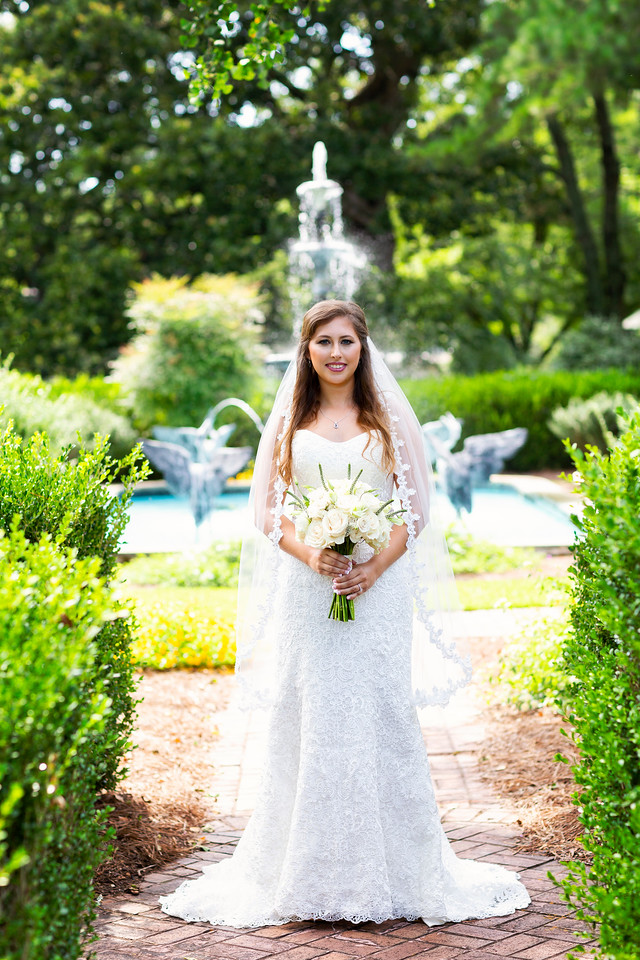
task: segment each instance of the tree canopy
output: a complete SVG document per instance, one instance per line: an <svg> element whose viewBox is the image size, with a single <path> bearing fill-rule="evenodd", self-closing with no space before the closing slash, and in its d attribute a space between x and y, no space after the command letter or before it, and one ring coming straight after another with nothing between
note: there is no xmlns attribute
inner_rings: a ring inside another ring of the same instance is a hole
<svg viewBox="0 0 640 960"><path fill-rule="evenodd" d="M6 242L0 252L0 351L16 353L15 365L45 373L100 370L130 336L125 305L131 282L156 273L194 278L204 273L259 273L272 296L271 337L278 338L286 308L286 248L297 227L296 185L309 176L312 144L322 138L329 150L329 175L343 184L346 228L366 249L374 269L361 293L372 313L388 319L398 342L417 352L437 346L455 350L459 367L537 362L553 357L566 334L587 315L621 317L640 300L638 261L638 71L632 39L640 14L633 0L439 0L431 5L421 0L350 0L298 6L288 0L249 3L161 0L30 0L0 0L0 170L0 222Z"/></svg>

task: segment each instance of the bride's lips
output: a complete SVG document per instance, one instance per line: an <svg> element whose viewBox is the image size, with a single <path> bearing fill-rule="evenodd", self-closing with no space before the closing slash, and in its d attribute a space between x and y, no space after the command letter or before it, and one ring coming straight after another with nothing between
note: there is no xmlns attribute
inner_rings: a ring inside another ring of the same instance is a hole
<svg viewBox="0 0 640 960"><path fill-rule="evenodd" d="M345 363L338 363L334 364L327 364L326 367L334 372L340 372L346 368L347 364Z"/></svg>

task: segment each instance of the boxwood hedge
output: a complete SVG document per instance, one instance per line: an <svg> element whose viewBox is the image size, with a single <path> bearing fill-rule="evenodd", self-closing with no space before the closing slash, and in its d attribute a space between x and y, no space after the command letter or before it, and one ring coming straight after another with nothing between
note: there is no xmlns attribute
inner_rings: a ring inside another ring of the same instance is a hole
<svg viewBox="0 0 640 960"><path fill-rule="evenodd" d="M546 372L528 369L472 375L401 381L402 385L421 422L434 420L448 410L464 420L462 438L472 434L496 432L515 427L527 426L529 433L528 442L509 463L509 469L521 471L568 466L570 462L559 439L549 430L548 421L556 407L566 406L572 397L588 397L600 391L628 393L640 398L640 373L619 370L599 371L568 371Z"/></svg>
<svg viewBox="0 0 640 960"><path fill-rule="evenodd" d="M108 614L109 591L98 577L99 558L78 559L76 551L64 550L48 535L31 544L15 523L12 531L0 531L0 801L0 956L5 960L70 960L79 956L93 916L92 877L97 863L106 856L103 816L95 810L96 782L103 773L101 749L112 708L103 678L95 673L96 638Z"/></svg>
<svg viewBox="0 0 640 960"><path fill-rule="evenodd" d="M568 689L571 718L580 747L581 758L573 773L581 789L576 799L584 827L583 844L593 855L593 865L588 874L584 866L576 865L563 885L567 898L579 908L579 916L597 924L603 954L614 960L631 960L640 956L640 747L640 480L640 415L626 422L629 428L607 455L592 447L585 454L575 447L571 452L582 479L581 488L585 495L585 509L580 525L585 537L574 547L572 629L564 647L564 671L572 681Z"/></svg>
<svg viewBox="0 0 640 960"><path fill-rule="evenodd" d="M99 558L101 576L110 581L116 569L118 545L127 520L127 509L134 485L148 474L148 467L137 447L119 463L109 456L109 440L96 436L94 449L90 450L81 444L75 460L70 458L70 446L56 454L52 453L47 435L37 433L25 440L18 436L11 423L0 437L0 528L7 529L16 515L20 516L20 526L29 541L36 541L47 532L62 545L75 548L80 558L95 557ZM97 652L95 671L104 681L106 692L113 706L110 722L104 728L99 753L102 767L97 786L112 789L122 774L121 759L128 746L134 715L134 678L130 649L133 627L133 618L122 616L106 624L95 639ZM116 474L124 486L122 496L116 496L108 489Z"/></svg>

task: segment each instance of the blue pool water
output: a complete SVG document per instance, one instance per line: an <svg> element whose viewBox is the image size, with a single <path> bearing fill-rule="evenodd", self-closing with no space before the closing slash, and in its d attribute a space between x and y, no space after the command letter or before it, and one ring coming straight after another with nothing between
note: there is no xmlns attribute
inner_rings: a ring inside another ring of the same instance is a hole
<svg viewBox="0 0 640 960"><path fill-rule="evenodd" d="M171 552L202 546L213 540L241 539L244 530L251 522L248 507L248 492L244 490L225 491L217 500L215 510L197 532L186 500L177 498L165 493L135 494L130 509L130 519L124 534L121 546L122 553ZM516 488L503 483L497 483L474 491L472 513L464 516L463 527L476 537L498 544L513 546L564 547L573 543L576 531L566 512L554 502L543 497L523 495ZM447 523L453 523L457 516L445 495L437 494L443 517Z"/></svg>

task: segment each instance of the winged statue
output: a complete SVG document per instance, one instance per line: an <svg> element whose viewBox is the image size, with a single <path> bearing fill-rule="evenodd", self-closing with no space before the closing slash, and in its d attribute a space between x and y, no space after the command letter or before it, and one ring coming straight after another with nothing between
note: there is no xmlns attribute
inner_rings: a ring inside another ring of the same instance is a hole
<svg viewBox="0 0 640 960"><path fill-rule="evenodd" d="M235 429L235 424L226 424L216 428L215 421L217 414L226 407L235 406L247 414L253 421L260 433L264 428L262 421L247 403L237 398L227 398L209 410L202 424L198 427L175 427L157 426L153 428L154 439L142 439L143 452L157 470L161 471L169 489L177 497L187 497L197 526L204 521L213 508L216 497L221 493L227 480L242 470L254 453L250 446L228 447L226 443Z"/></svg>
<svg viewBox="0 0 640 960"><path fill-rule="evenodd" d="M489 482L491 474L500 472L506 463L526 442L528 435L527 428L516 428L494 433L473 435L464 439L462 451L451 452L461 435L463 422L447 411L439 420L425 423L422 427L426 450L437 470L439 481L458 514L463 510L471 513L473 488Z"/></svg>

